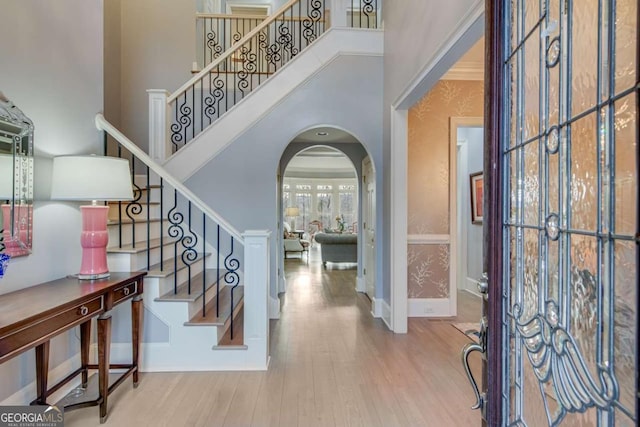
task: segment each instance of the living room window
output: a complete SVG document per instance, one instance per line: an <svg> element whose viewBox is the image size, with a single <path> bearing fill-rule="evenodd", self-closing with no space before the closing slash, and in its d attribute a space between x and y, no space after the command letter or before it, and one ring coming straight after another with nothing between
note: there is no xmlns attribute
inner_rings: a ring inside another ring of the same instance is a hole
<svg viewBox="0 0 640 427"><path fill-rule="evenodd" d="M346 228L350 227L357 221L358 213L357 180L353 178L293 178L285 177L283 185L283 207L297 207L300 213L295 219L296 228L307 230L310 222L316 220L321 221L324 229L337 229L336 217L341 215L344 219Z"/></svg>

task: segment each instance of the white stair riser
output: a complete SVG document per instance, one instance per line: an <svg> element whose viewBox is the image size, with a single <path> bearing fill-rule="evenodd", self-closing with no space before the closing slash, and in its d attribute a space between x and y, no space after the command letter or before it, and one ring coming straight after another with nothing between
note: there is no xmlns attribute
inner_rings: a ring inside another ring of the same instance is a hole
<svg viewBox="0 0 640 427"><path fill-rule="evenodd" d="M135 241L143 241L147 240L147 233L150 234L149 239L155 239L161 236L160 221L153 221L148 224L149 228L147 232L147 222L128 223L122 224L122 245L132 244L133 232L135 228ZM114 247L118 245L120 230L120 226L116 224L111 224L108 226L109 238L109 247ZM163 235L168 236L166 222L163 226Z"/></svg>

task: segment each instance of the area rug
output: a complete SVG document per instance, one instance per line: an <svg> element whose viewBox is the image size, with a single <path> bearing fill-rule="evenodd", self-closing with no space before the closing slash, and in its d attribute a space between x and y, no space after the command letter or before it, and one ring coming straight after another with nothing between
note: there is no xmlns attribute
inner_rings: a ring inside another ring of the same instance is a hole
<svg viewBox="0 0 640 427"><path fill-rule="evenodd" d="M477 343L479 338L474 334L468 331L479 331L479 323L470 322L468 323L452 323L451 325L471 340Z"/></svg>

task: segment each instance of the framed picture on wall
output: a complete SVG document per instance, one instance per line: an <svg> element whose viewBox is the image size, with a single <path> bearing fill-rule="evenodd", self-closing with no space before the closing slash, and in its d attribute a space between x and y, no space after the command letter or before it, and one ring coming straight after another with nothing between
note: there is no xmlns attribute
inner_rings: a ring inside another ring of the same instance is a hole
<svg viewBox="0 0 640 427"><path fill-rule="evenodd" d="M470 184L471 206L471 218L472 224L482 224L483 220L483 184L484 186L483 172L482 171L470 174Z"/></svg>

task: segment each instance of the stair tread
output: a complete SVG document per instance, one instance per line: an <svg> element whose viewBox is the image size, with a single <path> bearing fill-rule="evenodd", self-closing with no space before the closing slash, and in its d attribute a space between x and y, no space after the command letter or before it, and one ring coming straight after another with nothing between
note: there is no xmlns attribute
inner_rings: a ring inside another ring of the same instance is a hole
<svg viewBox="0 0 640 427"><path fill-rule="evenodd" d="M111 247L107 248L107 253L127 253L131 254L140 253L145 251L149 249L153 249L161 247L161 239L159 238L148 240L148 246L146 240L144 241L136 242L135 247L131 244L124 245L121 247ZM175 240L167 236L162 239L162 245L166 245L173 244Z"/></svg>
<svg viewBox="0 0 640 427"><path fill-rule="evenodd" d="M147 218L142 218L133 220L128 218L122 218L122 224L131 224L136 223L140 224L148 222L152 222L168 221L165 219L155 218L145 219ZM108 219L107 224L108 226L112 226L117 225L121 222L117 219Z"/></svg>
<svg viewBox="0 0 640 427"><path fill-rule="evenodd" d="M231 329L229 328L227 329L222 337L219 341L218 345L213 347L216 349L222 349L226 347L233 348L240 348L244 347L244 330L243 326L244 322L243 308L240 308L237 312L236 318L234 316L234 322L233 329L234 335L232 340L231 337Z"/></svg>
<svg viewBox="0 0 640 427"><path fill-rule="evenodd" d="M140 271L147 271L147 277L151 277L162 278L170 276L174 274L173 268L174 266L174 258L165 260L162 264L162 270L161 267L161 263L159 263L152 265L147 269L141 269ZM211 255L210 251L205 253L197 253L197 256L193 263L197 262L201 260L205 257ZM178 266L177 267L178 271L183 269L188 266L182 261L181 257L177 257L177 262Z"/></svg>
<svg viewBox="0 0 640 427"><path fill-rule="evenodd" d="M130 204L136 204L132 202L113 201L109 201L111 202L107 202L109 206L119 206L120 203L122 206L126 206ZM152 201L147 202L146 200L140 200L140 205L151 205L156 206L160 205L160 202Z"/></svg>
<svg viewBox="0 0 640 427"><path fill-rule="evenodd" d="M176 294L172 290L165 294L155 299L155 301L186 302L192 302L198 299L203 294L202 287L203 273L201 272L191 278L191 293L188 292L188 282L185 282L178 286ZM206 291L215 286L217 277L220 277L220 282L223 283L223 276L228 270L220 270L218 274L218 269L205 269L206 277Z"/></svg>
<svg viewBox="0 0 640 427"><path fill-rule="evenodd" d="M219 305L220 311L216 317L216 299L211 300L206 306L206 311L205 316L202 316L202 309L199 310L189 321L184 323L185 326L224 326L231 314L231 286L226 286L220 290L219 299ZM237 286L234 291L234 308L236 311L243 306L244 292L244 286Z"/></svg>

